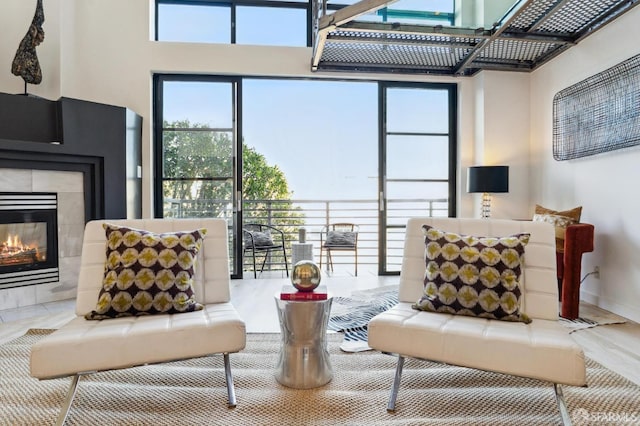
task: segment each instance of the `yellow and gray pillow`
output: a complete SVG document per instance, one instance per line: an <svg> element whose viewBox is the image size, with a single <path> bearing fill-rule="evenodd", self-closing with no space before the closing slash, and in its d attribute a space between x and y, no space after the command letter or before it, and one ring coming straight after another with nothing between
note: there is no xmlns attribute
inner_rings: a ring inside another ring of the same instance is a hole
<svg viewBox="0 0 640 426"><path fill-rule="evenodd" d="M569 225L578 224L580 221L582 206L563 211L558 211L546 208L540 205L536 205L534 215L532 219L534 221L540 221L553 224L555 228L556 240L556 251L560 253L564 253L564 248L566 229Z"/></svg>
<svg viewBox="0 0 640 426"><path fill-rule="evenodd" d="M94 320L130 316L191 312L203 309L203 305L196 301L193 286L193 280L197 255L201 247L206 229L156 234L149 231L107 224L103 224L107 237L105 271L96 309L85 315L85 319Z"/></svg>
<svg viewBox="0 0 640 426"><path fill-rule="evenodd" d="M531 319L520 310L522 290L520 286L523 258L530 234L524 233L503 237L470 236L444 231L428 225L422 225L425 238L425 250L426 272L424 282L424 294L412 307L418 310L509 321L530 323Z"/></svg>

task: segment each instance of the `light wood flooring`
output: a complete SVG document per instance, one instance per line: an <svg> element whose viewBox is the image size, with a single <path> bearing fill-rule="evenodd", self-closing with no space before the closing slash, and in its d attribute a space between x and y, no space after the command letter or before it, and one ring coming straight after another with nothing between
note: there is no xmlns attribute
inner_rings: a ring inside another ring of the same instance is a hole
<svg viewBox="0 0 640 426"><path fill-rule="evenodd" d="M606 325L578 331L571 334L584 349L586 355L610 369L640 385L640 324L630 321L623 324ZM247 331L251 333L269 332L280 333L274 298L283 285L290 285L290 281L280 272L266 275L257 279L250 278L231 281L232 302L247 325ZM74 315L74 299L29 307L0 311L0 344L20 336L30 328L57 328L71 319ZM338 271L330 276L323 276L323 282L334 296L348 296L354 291L398 284L398 276L383 277L377 276L374 271L361 271L358 277L353 277L349 271ZM589 317L589 313L600 314L608 313L593 305L582 303L579 315Z"/></svg>

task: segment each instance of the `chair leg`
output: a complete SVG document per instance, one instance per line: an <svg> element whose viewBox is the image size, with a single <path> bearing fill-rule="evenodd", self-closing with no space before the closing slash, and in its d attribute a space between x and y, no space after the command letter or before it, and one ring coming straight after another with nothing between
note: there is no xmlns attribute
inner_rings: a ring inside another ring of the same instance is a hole
<svg viewBox="0 0 640 426"><path fill-rule="evenodd" d="M405 357L399 355L393 384L387 407L387 411L391 413L395 411L395 405L400 383Z"/></svg>
<svg viewBox="0 0 640 426"><path fill-rule="evenodd" d="M224 358L225 374L228 396L228 408L236 408L236 398L233 379L230 365L229 356L228 352L223 354Z"/></svg>
<svg viewBox="0 0 640 426"><path fill-rule="evenodd" d="M289 277L288 265L287 260L286 250L283 244L283 252L285 267L286 272L286 276Z"/></svg>
<svg viewBox="0 0 640 426"><path fill-rule="evenodd" d="M64 425L69 413L75 394L77 390L77 387L80 377L78 374L73 376L66 396L62 406L58 417L56 421L56 426L60 426Z"/></svg>
<svg viewBox="0 0 640 426"><path fill-rule="evenodd" d="M257 279L257 274L256 261L256 257L255 248L252 248L253 265L254 275L254 279Z"/></svg>
<svg viewBox="0 0 640 426"><path fill-rule="evenodd" d="M333 263L331 254L331 250L327 250L327 254L326 252L327 258L327 266L326 268L328 273L329 269L330 269L332 273L334 270Z"/></svg>
<svg viewBox="0 0 640 426"><path fill-rule="evenodd" d="M265 255L262 263L260 272L262 273L268 257L269 257L270 252L269 251L265 251Z"/></svg>
<svg viewBox="0 0 640 426"><path fill-rule="evenodd" d="M557 403L560 413L562 422L564 426L571 426L572 424L566 405L564 399L561 386L558 384L554 383L554 389Z"/></svg>
<svg viewBox="0 0 640 426"><path fill-rule="evenodd" d="M355 275L357 278L358 272L358 254L357 249L356 247L355 254Z"/></svg>

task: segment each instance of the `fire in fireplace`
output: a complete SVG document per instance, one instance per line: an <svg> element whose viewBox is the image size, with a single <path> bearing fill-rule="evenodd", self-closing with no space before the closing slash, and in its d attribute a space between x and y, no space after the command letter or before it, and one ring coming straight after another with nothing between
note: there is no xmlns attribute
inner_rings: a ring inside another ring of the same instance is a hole
<svg viewBox="0 0 640 426"><path fill-rule="evenodd" d="M24 265L29 266L41 262L46 261L47 255L47 243L46 232L47 224L43 222L35 223L4 224L0 225L0 267L9 266L17 266Z"/></svg>
<svg viewBox="0 0 640 426"><path fill-rule="evenodd" d="M59 278L57 251L57 194L43 193L0 193L0 289L28 285L52 282L57 282Z"/></svg>

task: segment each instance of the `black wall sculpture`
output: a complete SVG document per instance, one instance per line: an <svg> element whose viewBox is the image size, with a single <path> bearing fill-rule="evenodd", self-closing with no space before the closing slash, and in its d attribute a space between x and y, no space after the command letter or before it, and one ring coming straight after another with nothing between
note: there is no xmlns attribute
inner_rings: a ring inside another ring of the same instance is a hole
<svg viewBox="0 0 640 426"><path fill-rule="evenodd" d="M578 158L633 146L640 144L640 54L563 90L556 94L553 101L553 158L559 161Z"/></svg>

